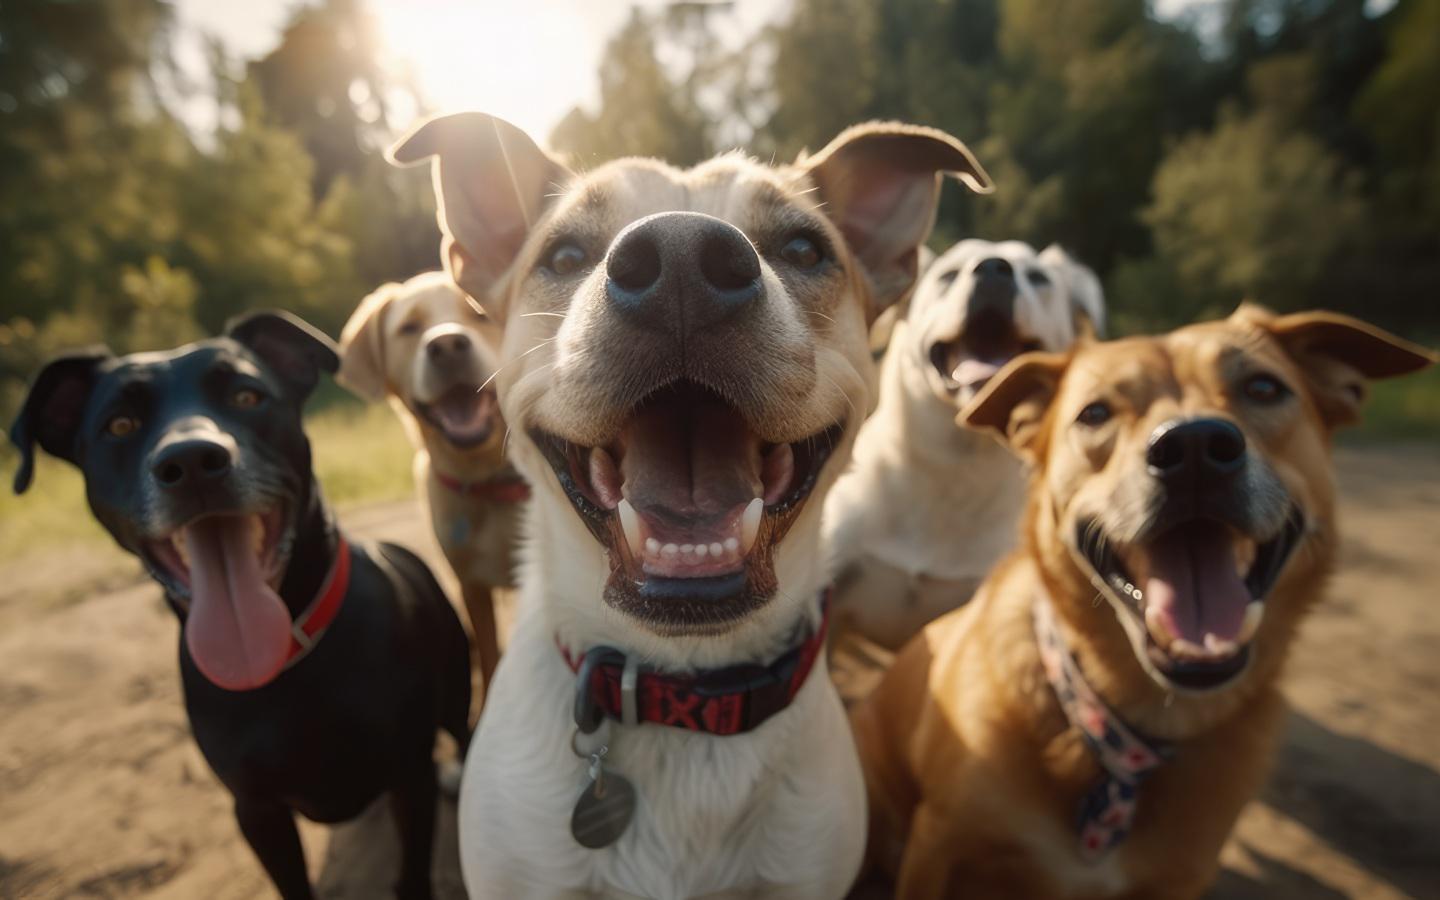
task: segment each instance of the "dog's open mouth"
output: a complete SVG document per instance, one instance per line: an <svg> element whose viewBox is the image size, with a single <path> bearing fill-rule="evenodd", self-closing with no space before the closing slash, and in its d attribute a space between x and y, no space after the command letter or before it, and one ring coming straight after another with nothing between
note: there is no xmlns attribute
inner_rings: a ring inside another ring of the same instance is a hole
<svg viewBox="0 0 1440 900"><path fill-rule="evenodd" d="M840 423L793 444L765 442L738 411L713 392L687 381L664 387L637 405L614 439L602 446L585 447L544 432L531 432L575 508L608 552L612 570L605 594L607 602L665 633L714 631L738 620L767 602L776 590L773 552L803 507L843 430Z"/></svg>
<svg viewBox="0 0 1440 900"><path fill-rule="evenodd" d="M953 339L938 341L931 346L929 356L948 392L955 394L963 391L973 396L1002 368L1017 355L1042 348L1041 342L1021 333L1012 318L991 310L982 310L968 317L960 334Z"/></svg>
<svg viewBox="0 0 1440 900"><path fill-rule="evenodd" d="M1110 594L1144 627L1144 652L1149 663L1176 686L1196 690L1216 689L1234 679L1247 668L1251 643L1263 619L1266 599L1303 533L1303 520L1293 508L1283 528L1272 538L1258 542L1217 519L1198 518L1172 526L1134 545L1121 546L1109 541L1092 522L1081 522L1077 528L1077 545Z"/></svg>
<svg viewBox="0 0 1440 900"><path fill-rule="evenodd" d="M230 690L248 690L267 684L283 669L291 646L291 617L278 592L289 554L290 529L283 505L252 514L206 514L191 521L169 536L146 541L143 554L152 569L175 594L188 601L184 629L187 647L198 668L212 683Z"/></svg>
<svg viewBox="0 0 1440 900"><path fill-rule="evenodd" d="M490 438L494 430L498 406L495 391L491 388L482 388L468 384L452 386L433 403L417 403L418 410L423 417L443 434L447 441L458 447L467 448L482 444Z"/></svg>

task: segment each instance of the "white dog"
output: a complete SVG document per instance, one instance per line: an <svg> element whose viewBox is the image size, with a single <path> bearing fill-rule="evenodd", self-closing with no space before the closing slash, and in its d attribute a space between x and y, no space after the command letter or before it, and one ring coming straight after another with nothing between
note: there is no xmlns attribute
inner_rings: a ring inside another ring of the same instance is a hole
<svg viewBox="0 0 1440 900"><path fill-rule="evenodd" d="M1026 491L1021 463L990 437L955 425L956 412L1013 356L1031 349L1064 350L1085 330L1104 331L1104 300L1097 277L1054 244L1039 255L1026 243L964 240L930 264L910 301L908 315L896 322L882 366L879 407L857 438L853 468L841 479L827 502L825 531L836 577L837 622L888 649L897 649L930 620L964 603L993 564L1014 545Z"/></svg>
<svg viewBox="0 0 1440 900"><path fill-rule="evenodd" d="M459 285L506 324L497 387L515 461L534 486L520 571L520 614L466 763L459 813L463 869L471 897L841 897L860 865L866 825L863 786L849 726L823 657L825 564L820 549L821 502L846 461L861 422L874 403L874 375L865 332L879 311L909 294L917 276L917 250L932 226L943 171L988 190L988 179L960 142L934 129L878 124L851 129L817 155L776 168L731 153L684 171L653 160L624 159L576 176L507 122L466 113L424 123L392 152L400 164L434 157L447 264Z"/></svg>

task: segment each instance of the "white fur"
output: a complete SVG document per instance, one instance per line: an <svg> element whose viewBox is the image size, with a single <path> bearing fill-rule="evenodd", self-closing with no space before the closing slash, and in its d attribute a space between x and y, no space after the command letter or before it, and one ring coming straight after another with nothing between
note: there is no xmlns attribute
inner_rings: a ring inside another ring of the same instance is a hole
<svg viewBox="0 0 1440 900"><path fill-rule="evenodd" d="M976 263L995 256L1010 261L1016 272L1015 320L1019 331L1049 350L1064 350L1077 339L1076 308L1098 329L1103 327L1104 307L1098 279L1055 245L1038 254L1026 243L966 240L954 246L928 267L912 299L906 318L896 323L882 367L879 406L857 437L853 465L827 500L825 531L833 568L839 578L835 607L850 628L885 646L897 649L931 620L965 601L996 560L1014 545L1025 494L1025 474L1020 462L990 437L956 426L954 418L968 396L950 396L929 359L929 349L937 340L951 340L962 331ZM1029 267L1043 271L1051 283L1037 288L1024 274Z"/></svg>

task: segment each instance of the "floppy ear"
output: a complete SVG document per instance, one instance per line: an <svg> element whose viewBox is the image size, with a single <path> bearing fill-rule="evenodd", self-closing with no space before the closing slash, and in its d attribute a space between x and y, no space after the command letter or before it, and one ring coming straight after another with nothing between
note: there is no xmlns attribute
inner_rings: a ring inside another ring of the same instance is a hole
<svg viewBox="0 0 1440 900"><path fill-rule="evenodd" d="M1063 278L1069 298L1077 336L1086 336L1103 339L1107 331L1104 294L1102 285L1093 270L1075 260L1058 244L1052 244L1039 254L1039 259Z"/></svg>
<svg viewBox="0 0 1440 900"><path fill-rule="evenodd" d="M1393 377L1424 369L1438 360L1435 353L1359 320L1335 313L1320 311L1275 316L1251 306L1242 306L1233 317L1249 320L1269 332L1304 371L1308 387L1327 425L1333 429L1358 422L1367 396L1369 380Z"/></svg>
<svg viewBox="0 0 1440 900"><path fill-rule="evenodd" d="M1043 422L1069 361L1067 354L1033 352L1023 354L1010 361L957 416L957 423L967 427L990 431L1016 455L1033 464L1043 456Z"/></svg>
<svg viewBox="0 0 1440 900"><path fill-rule="evenodd" d="M230 319L225 326L224 333L249 349L263 360L274 371L295 388L302 398L308 395L318 383L320 371L334 374L339 368L339 359L336 346L329 337L298 317L284 311L259 311Z"/></svg>
<svg viewBox="0 0 1440 900"><path fill-rule="evenodd" d="M394 282L383 285L363 299L342 329L339 345L340 365L336 380L339 384L365 399L377 401L385 397L388 385L384 356L384 313L390 302L398 296L402 286Z"/></svg>
<svg viewBox="0 0 1440 900"><path fill-rule="evenodd" d="M20 463L14 478L13 489L17 495L27 490L33 478L35 443L51 455L78 464L76 437L101 364L113 357L108 348L96 346L57 358L46 364L37 375L9 432L10 440L19 451Z"/></svg>
<svg viewBox="0 0 1440 900"><path fill-rule="evenodd" d="M954 175L978 194L994 191L989 177L964 144L944 132L932 128L896 123L869 123L847 129L820 152L797 163L815 184L823 211L838 227L862 268L870 287L870 307L866 310L867 322L873 322L881 311L907 297L919 274L918 253L933 227L938 205L942 173Z"/></svg>
<svg viewBox="0 0 1440 900"><path fill-rule="evenodd" d="M571 172L539 148L525 132L501 119L475 111L429 119L393 145L387 156L394 165L413 165L435 156L432 175L437 200L439 223L443 233L442 258L454 281L503 321L504 310L491 290L508 270L557 187L570 180Z"/></svg>

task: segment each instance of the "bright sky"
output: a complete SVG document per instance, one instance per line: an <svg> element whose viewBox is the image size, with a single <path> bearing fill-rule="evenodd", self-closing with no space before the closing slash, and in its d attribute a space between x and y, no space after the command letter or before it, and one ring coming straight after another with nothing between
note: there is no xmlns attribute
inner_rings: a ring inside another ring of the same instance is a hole
<svg viewBox="0 0 1440 900"><path fill-rule="evenodd" d="M618 0L370 0L389 51L412 66L428 104L438 112L478 110L496 114L519 125L543 143L554 126L576 104L592 106L598 101L597 68L608 38L627 20L632 3ZM183 67L196 76L205 71L202 34L220 36L232 53L249 60L271 50L298 0L177 0L181 42L176 52ZM787 0L738 0L728 32L748 32L788 7ZM197 107L194 125L208 127ZM642 6L659 6L664 0L643 0Z"/></svg>

